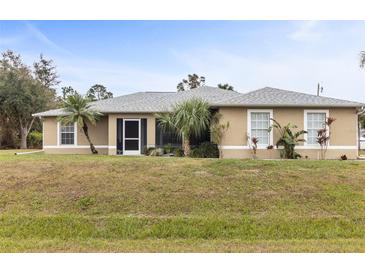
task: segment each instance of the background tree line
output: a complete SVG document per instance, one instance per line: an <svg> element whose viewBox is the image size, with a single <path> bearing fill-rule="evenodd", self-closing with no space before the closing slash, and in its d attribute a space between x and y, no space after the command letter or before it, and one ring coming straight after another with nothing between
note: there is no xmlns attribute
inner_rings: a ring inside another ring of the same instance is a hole
<svg viewBox="0 0 365 274"><path fill-rule="evenodd" d="M57 94L56 89L60 83L59 77L53 60L45 58L42 54L31 66L25 64L20 55L11 50L1 53L0 66L0 148L20 148L24 149L29 146L33 147L42 144L42 125L40 119L36 119L32 114L44 111L51 109L65 107L65 101L71 95L80 95L79 92L70 86L61 87L61 95ZM86 93L83 97L88 101L96 101L113 97L113 93L109 91L102 85L95 83ZM199 87L205 85L205 77L194 74L189 74L187 78L182 80L177 86L177 90L180 91ZM228 84L218 84L219 88L230 90L234 88Z"/></svg>
<svg viewBox="0 0 365 274"><path fill-rule="evenodd" d="M178 83L177 87L177 91L179 92L196 88L200 87L205 85L206 78L203 76L198 76L198 75L194 73L195 74L188 74L187 79L182 79L182 81ZM218 88L228 90L234 90L233 86L229 85L228 83L224 84L221 83L217 85Z"/></svg>
<svg viewBox="0 0 365 274"><path fill-rule="evenodd" d="M56 88L60 83L59 76L57 73L53 60L46 58L41 54L38 60L29 66L24 63L20 55L11 50L7 50L1 54L0 65L0 148L26 148L29 146L35 146L42 141L42 128L41 121L32 116L32 114L50 109L62 107L64 100L71 94L78 92L71 87L66 87L62 88L62 96L57 96ZM101 85L93 85L86 94L87 99L92 101L113 97L112 93L107 91L105 87Z"/></svg>

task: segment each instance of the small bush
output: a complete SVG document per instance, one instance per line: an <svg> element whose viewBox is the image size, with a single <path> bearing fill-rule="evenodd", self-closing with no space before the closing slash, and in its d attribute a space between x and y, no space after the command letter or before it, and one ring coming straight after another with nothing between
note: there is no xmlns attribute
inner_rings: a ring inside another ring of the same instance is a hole
<svg viewBox="0 0 365 274"><path fill-rule="evenodd" d="M168 144L163 147L164 149L164 153L169 154L169 153L173 153L173 148L172 144L168 143L170 144Z"/></svg>
<svg viewBox="0 0 365 274"><path fill-rule="evenodd" d="M183 157L184 155L184 150L180 148L175 148L173 151L174 156L177 157Z"/></svg>
<svg viewBox="0 0 365 274"><path fill-rule="evenodd" d="M192 149L190 156L194 158L219 158L219 152L218 147L217 145L210 142L203 142L197 147Z"/></svg>
<svg viewBox="0 0 365 274"><path fill-rule="evenodd" d="M155 148L153 147L148 147L150 148L145 148L145 152L144 150L145 155L150 156L150 154L151 154L154 149L155 151Z"/></svg>
<svg viewBox="0 0 365 274"><path fill-rule="evenodd" d="M164 149L162 148L155 148L151 149L148 155L151 156L162 156L164 153Z"/></svg>
<svg viewBox="0 0 365 274"><path fill-rule="evenodd" d="M43 136L42 132L34 130L35 131L31 131L28 135L28 143L30 148L41 148L42 146L42 142Z"/></svg>
<svg viewBox="0 0 365 274"><path fill-rule="evenodd" d="M346 154L342 155L341 155L340 159L341 157L341 160L347 160L348 159L346 155Z"/></svg>

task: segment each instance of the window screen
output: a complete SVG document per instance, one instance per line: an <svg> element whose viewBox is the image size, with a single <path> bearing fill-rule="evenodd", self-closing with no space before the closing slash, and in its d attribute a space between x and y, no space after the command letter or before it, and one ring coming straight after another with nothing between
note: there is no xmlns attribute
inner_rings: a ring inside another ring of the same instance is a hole
<svg viewBox="0 0 365 274"><path fill-rule="evenodd" d="M180 136L176 134L176 133L172 131L164 130L159 124L159 122L157 118L156 120L156 146L158 147L162 147L165 145L171 144L172 146L177 147L181 147L182 142Z"/></svg>
<svg viewBox="0 0 365 274"><path fill-rule="evenodd" d="M61 141L61 145L74 145L75 133L75 128L73 123L71 124L63 125L61 124L60 132L61 136L60 137Z"/></svg>
<svg viewBox="0 0 365 274"><path fill-rule="evenodd" d="M312 112L314 113L307 113L307 141L306 139L307 144L317 144L317 142L318 130L324 128L325 126L326 114L324 113L316 113Z"/></svg>
<svg viewBox="0 0 365 274"><path fill-rule="evenodd" d="M270 134L268 130L270 126L270 113L268 112L251 112L251 132L250 134L251 138L254 137L258 138L258 144L261 145L269 145L270 140L269 135L270 137Z"/></svg>

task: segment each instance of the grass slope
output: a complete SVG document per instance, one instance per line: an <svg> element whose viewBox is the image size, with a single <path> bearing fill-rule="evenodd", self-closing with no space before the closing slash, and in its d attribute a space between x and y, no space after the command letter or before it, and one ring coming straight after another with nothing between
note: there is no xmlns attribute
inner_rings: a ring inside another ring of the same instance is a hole
<svg viewBox="0 0 365 274"><path fill-rule="evenodd" d="M19 251L129 251L170 252L175 251L220 252L297 252L301 251L326 252L365 251L365 161L266 161L133 157L57 155L32 154L15 156L10 153L0 153L0 251L8 252Z"/></svg>

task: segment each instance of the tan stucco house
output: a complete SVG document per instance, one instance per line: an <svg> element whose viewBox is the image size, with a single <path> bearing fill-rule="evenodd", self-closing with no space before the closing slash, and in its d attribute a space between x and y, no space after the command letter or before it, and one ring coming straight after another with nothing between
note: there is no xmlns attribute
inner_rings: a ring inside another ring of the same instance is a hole
<svg viewBox="0 0 365 274"><path fill-rule="evenodd" d="M350 159L357 158L358 154L359 135L358 130L358 113L363 110L364 104L355 102L278 89L268 87L247 93L226 90L205 86L182 92L140 92L99 101L92 103L92 107L104 114L96 126L89 125L89 131L91 139L101 154L118 155L142 155L148 147L159 147L169 143L180 146L181 140L173 134L161 130L155 117L156 113L169 112L175 104L193 97L199 97L209 102L212 110L221 112L223 121L229 121L230 125L224 136L221 146L224 158L251 158L247 136L260 138L257 153L257 158L280 158L279 149L267 149L271 145L275 146L279 136L276 130L268 131L272 118L283 124L291 123L308 132L305 137L306 142L296 146L296 150L304 157L315 159L319 158L319 146L316 142L317 130L322 128L326 117L332 117L336 119L331 128L331 138L327 153L327 158L336 159L345 154ZM76 125L63 125L58 122L57 116L64 114L61 108L40 113L34 114L43 120L43 148L46 153L59 153L82 154L90 153L89 145L83 133ZM209 133L202 137L209 140Z"/></svg>

